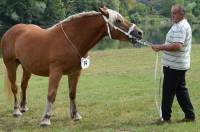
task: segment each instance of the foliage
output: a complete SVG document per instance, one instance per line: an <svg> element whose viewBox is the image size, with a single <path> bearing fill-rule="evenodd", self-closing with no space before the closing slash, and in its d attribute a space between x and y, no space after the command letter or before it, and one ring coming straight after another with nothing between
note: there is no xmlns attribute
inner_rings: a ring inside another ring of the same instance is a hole
<svg viewBox="0 0 200 132"><path fill-rule="evenodd" d="M43 22L43 25L45 25L45 27L49 27L49 26L54 24L55 23L59 20L60 20L64 19L66 15L65 14L65 10L64 3L60 0L47 0L46 5L46 7L44 11L44 17L42 18Z"/></svg>
<svg viewBox="0 0 200 132"><path fill-rule="evenodd" d="M115 0L111 1L109 0L97 0L93 1L89 0L69 0L67 1L65 0L66 15L68 16L73 14L85 11L89 11L93 10L98 11L99 7L103 7L101 6L106 5L107 7L118 11L119 10L119 6L120 4L119 0Z"/></svg>
<svg viewBox="0 0 200 132"><path fill-rule="evenodd" d="M185 0L175 0L175 3L180 5L183 6L184 6Z"/></svg>
<svg viewBox="0 0 200 132"><path fill-rule="evenodd" d="M195 9L194 7L192 11L195 17L198 17L200 13L200 1L199 0L195 0L196 6L195 4Z"/></svg>
<svg viewBox="0 0 200 132"><path fill-rule="evenodd" d="M200 23L200 16L199 18L200 10L200 0L193 0L195 1L187 0L150 0L152 1L146 0L0 0L0 38L4 32L9 28L14 25L18 23L31 23L36 24L44 28L50 27L59 21L73 14L85 11L89 11L93 10L98 11L101 6L105 5L110 8L120 12L127 19L137 24L141 25L150 21L152 23L156 22L160 22L160 19L165 20L170 18L170 10L172 5L176 3L180 4L184 6L186 10L188 20L192 23ZM104 47L100 46L96 46L101 48L99 49L104 49L108 47L113 44L106 45L106 43L114 43L114 41L109 41L108 39L104 39L102 43ZM118 46L113 46L116 47Z"/></svg>
<svg viewBox="0 0 200 132"><path fill-rule="evenodd" d="M19 23L31 23L38 24L42 26L47 25L50 23L63 19L65 16L65 12L64 3L60 0L3 0L5 1L0 1L0 9L1 7L0 16L0 20L3 26L6 25L11 25L9 26Z"/></svg>
<svg viewBox="0 0 200 132"><path fill-rule="evenodd" d="M111 0L113 1L107 0L0 0L0 23L3 25L7 25L11 26L17 23L32 23L47 27L47 25L51 25L60 20L70 15L80 12L93 10L98 11L98 8L104 5L108 6L108 7L113 9L119 11L122 15L131 20L136 19L135 21L140 22L140 19L149 15L153 15L157 14L158 16L161 15L166 17L170 17L170 11L171 5L177 3L185 6L187 13L191 16L198 17L200 13L200 0L195 0L192 2L189 0L155 0L147 1L142 3L135 0L128 0L124 1L120 0Z"/></svg>
<svg viewBox="0 0 200 132"><path fill-rule="evenodd" d="M170 17L170 13L171 7L175 2L174 0L153 0L151 4L152 4L153 8L155 8L158 13L159 14L166 17Z"/></svg>

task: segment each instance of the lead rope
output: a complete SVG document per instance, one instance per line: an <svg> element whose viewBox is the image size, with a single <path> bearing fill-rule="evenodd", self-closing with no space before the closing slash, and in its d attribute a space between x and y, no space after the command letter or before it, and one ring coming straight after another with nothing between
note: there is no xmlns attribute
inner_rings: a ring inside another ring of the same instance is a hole
<svg viewBox="0 0 200 132"><path fill-rule="evenodd" d="M158 87L158 94L156 91L157 84L157 80L158 66L159 57L159 53L157 51L156 56L155 67L154 72L154 76L155 90L155 102L157 110L158 113L161 120L162 120L162 116L161 105L161 93L162 79L162 67L160 63L160 65L161 69L160 67L160 77Z"/></svg>
<svg viewBox="0 0 200 132"><path fill-rule="evenodd" d="M155 66L154 73L154 81L155 89L154 87L155 91L155 95L154 98L157 111L161 120L163 120L162 118L161 103L161 93L162 89L161 91L162 81L163 76L162 71L162 66L160 63L160 77L158 87L158 94L157 92L157 88L156 90L157 84L157 78L158 68L159 54L160 53L156 52L156 59L155 64L154 68ZM152 43L145 40L138 40L136 39L137 42L142 45L149 46L153 45Z"/></svg>

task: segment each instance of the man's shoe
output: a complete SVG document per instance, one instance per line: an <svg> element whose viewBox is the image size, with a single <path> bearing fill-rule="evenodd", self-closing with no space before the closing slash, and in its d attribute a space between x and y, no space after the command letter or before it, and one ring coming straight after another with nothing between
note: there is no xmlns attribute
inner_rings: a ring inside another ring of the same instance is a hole
<svg viewBox="0 0 200 132"><path fill-rule="evenodd" d="M178 122L178 123L187 122L195 122L195 118L185 118L179 121Z"/></svg>
<svg viewBox="0 0 200 132"><path fill-rule="evenodd" d="M171 120L169 118L168 120L158 119L156 122L157 125L161 125L166 123L170 124L168 123L171 123Z"/></svg>

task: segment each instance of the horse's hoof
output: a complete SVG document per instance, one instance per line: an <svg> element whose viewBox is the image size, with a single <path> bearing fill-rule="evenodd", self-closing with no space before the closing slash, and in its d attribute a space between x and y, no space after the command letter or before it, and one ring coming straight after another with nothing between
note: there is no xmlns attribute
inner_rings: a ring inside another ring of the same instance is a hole
<svg viewBox="0 0 200 132"><path fill-rule="evenodd" d="M40 124L40 126L46 127L44 126L50 126L51 124L50 119L43 119Z"/></svg>
<svg viewBox="0 0 200 132"><path fill-rule="evenodd" d="M14 117L18 117L22 116L22 114L19 109L14 109L13 115Z"/></svg>
<svg viewBox="0 0 200 132"><path fill-rule="evenodd" d="M81 115L79 113L75 113L77 114L73 117L73 121L78 121L82 119Z"/></svg>
<svg viewBox="0 0 200 132"><path fill-rule="evenodd" d="M27 106L23 106L25 107L21 107L20 110L22 113L25 112L27 112L29 110Z"/></svg>

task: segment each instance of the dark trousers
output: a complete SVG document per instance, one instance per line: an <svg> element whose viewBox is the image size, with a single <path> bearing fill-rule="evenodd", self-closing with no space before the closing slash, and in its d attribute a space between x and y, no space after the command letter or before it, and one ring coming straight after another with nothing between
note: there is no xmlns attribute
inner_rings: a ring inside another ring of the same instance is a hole
<svg viewBox="0 0 200 132"><path fill-rule="evenodd" d="M177 70L169 68L164 66L163 68L164 76L163 85L162 100L162 104L161 108L162 110L162 114L163 120L169 120L171 116L171 109L173 102L174 96L176 95L178 102L181 108L185 114L185 118L194 119L195 119L195 116L193 107L191 103L188 91L186 87L185 76L186 70Z"/></svg>

